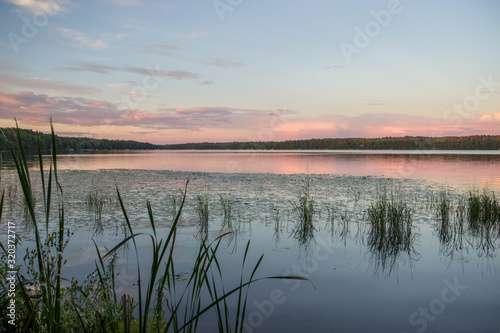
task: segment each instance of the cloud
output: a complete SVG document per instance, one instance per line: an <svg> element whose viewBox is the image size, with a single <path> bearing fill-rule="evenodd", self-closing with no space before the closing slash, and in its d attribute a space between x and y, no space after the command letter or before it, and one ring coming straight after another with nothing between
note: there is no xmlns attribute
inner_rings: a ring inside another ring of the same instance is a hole
<svg viewBox="0 0 500 333"><path fill-rule="evenodd" d="M370 100L365 100L365 104L367 105L376 106L384 106L392 103L394 101L392 100L374 99L368 99Z"/></svg>
<svg viewBox="0 0 500 333"><path fill-rule="evenodd" d="M35 13L44 12L50 15L54 15L60 12L65 11L65 8L60 5L55 1L31 0L5 0L8 2L30 11L30 12Z"/></svg>
<svg viewBox="0 0 500 333"><path fill-rule="evenodd" d="M206 80L201 82L198 84L205 85L209 85L213 84L213 81L211 80Z"/></svg>
<svg viewBox="0 0 500 333"><path fill-rule="evenodd" d="M67 82L42 78L26 78L4 74L0 74L0 89L10 89L14 87L25 89L36 90L60 94L79 94L90 95L99 93L101 91L95 88L81 85L72 84Z"/></svg>
<svg viewBox="0 0 500 333"><path fill-rule="evenodd" d="M73 44L83 47L88 48L95 50L103 49L108 45L100 38L96 39L92 39L84 33L73 29L67 28L59 28L60 35L58 37L59 40Z"/></svg>
<svg viewBox="0 0 500 333"><path fill-rule="evenodd" d="M56 68L56 70L65 71L71 71L82 72L87 71L102 74L108 74L112 71L119 71L120 69L119 67L103 65L99 64L86 63L82 63L71 67L66 67Z"/></svg>
<svg viewBox="0 0 500 333"><path fill-rule="evenodd" d="M169 77L180 80L185 79L196 79L200 77L198 74L181 70L172 71L154 70L146 68L129 66L126 66L121 70L126 72L133 73L146 76L161 77Z"/></svg>
<svg viewBox="0 0 500 333"><path fill-rule="evenodd" d="M225 68L240 68L245 66L245 64L239 62L228 60L216 58L212 58L205 60L201 60L200 62L207 65L215 66Z"/></svg>
<svg viewBox="0 0 500 333"><path fill-rule="evenodd" d="M131 7L129 8L138 7L143 7L147 6L150 7L154 7L164 9L170 9L173 7L169 4L166 4L164 0L160 0L154 3L150 0L149 1L141 0L106 0L110 3L117 6L124 7Z"/></svg>
<svg viewBox="0 0 500 333"><path fill-rule="evenodd" d="M210 35L206 32L202 32L198 31L198 32L183 33L175 34L174 36L175 38L184 42L187 42L200 41L204 39Z"/></svg>
<svg viewBox="0 0 500 333"><path fill-rule="evenodd" d="M482 121L487 122L496 121L500 121L500 112L495 112L497 113L486 114L479 116L479 120Z"/></svg>
<svg viewBox="0 0 500 333"><path fill-rule="evenodd" d="M162 56L166 56L177 59L184 59L183 57L179 56L174 53L175 51L179 50L179 47L174 45L168 44L159 44L155 45L128 45L129 50L149 54L154 54Z"/></svg>
<svg viewBox="0 0 500 333"><path fill-rule="evenodd" d="M101 35L104 40L121 40L125 38L130 36L129 34L119 33L105 33Z"/></svg>
<svg viewBox="0 0 500 333"><path fill-rule="evenodd" d="M126 84L106 84L107 87L115 89L119 89L126 86Z"/></svg>
<svg viewBox="0 0 500 333"><path fill-rule="evenodd" d="M53 118L54 123L88 126L133 126L137 128L160 129L180 129L194 131L199 131L205 128L227 129L240 128L252 128L257 129L268 125L272 112L261 110L253 110L218 107L198 107L186 109L176 108L161 108L154 112L136 109L120 109L118 104L112 103L106 101L76 97L49 96L44 94L36 94L28 91L12 93L0 90L0 119L10 119L14 117L26 124L38 125L47 123L49 116Z"/></svg>
<svg viewBox="0 0 500 333"><path fill-rule="evenodd" d="M129 7L136 7L141 5L145 2L142 0L109 0L107 1L115 5Z"/></svg>
<svg viewBox="0 0 500 333"><path fill-rule="evenodd" d="M500 112L470 116L459 121L455 118L446 119L398 114L378 113L355 116L329 115L314 117L299 117L298 112L287 110L262 110L204 106L188 108L159 108L155 110L122 109L119 104L89 98L52 96L25 91L12 93L0 90L0 119L10 119L15 117L22 123L30 125L46 125L50 116L56 124L76 125L94 127L98 130L102 126L127 129L129 131L143 132L158 131L171 134L177 131L191 132L194 136L185 136L186 140L190 137L202 138L207 141L223 136L231 140L231 135L246 133L248 141L267 140L287 140L296 139L361 137L372 138L392 136L436 136L497 134L500 127Z"/></svg>
<svg viewBox="0 0 500 333"><path fill-rule="evenodd" d="M321 138L336 138L359 137L374 138L392 136L455 136L468 135L497 134L500 127L500 118L496 114L472 115L467 118L461 119L452 118L446 119L399 114L381 113L367 114L354 117L337 115L332 115L310 118L297 118L290 122L281 124L276 128L277 140Z"/></svg>
<svg viewBox="0 0 500 333"><path fill-rule="evenodd" d="M185 79L193 80L200 78L199 74L181 70L170 71L166 71L158 69L154 69L141 67L131 66L125 66L119 67L88 63L82 63L74 66L68 67L57 68L57 70L66 71L78 71L76 72L87 71L102 74L109 74L113 71L118 71L131 73L145 76L160 77L168 77L180 80Z"/></svg>
<svg viewBox="0 0 500 333"><path fill-rule="evenodd" d="M167 44L158 44L156 45L130 45L129 48L132 51L144 53L149 54L155 54L175 59L193 63L197 63L210 66L214 66L224 68L241 68L245 66L245 64L240 62L231 60L216 58L197 59L184 56L177 53L183 48L175 45ZM195 35L191 36L191 34L179 34L178 36L186 36L182 38L188 39L195 40Z"/></svg>
<svg viewBox="0 0 500 333"><path fill-rule="evenodd" d="M91 49L98 50L106 48L111 41L116 40L121 40L130 35L127 34L119 33L103 33L99 35L99 38L92 38L83 32L68 28L61 28L57 31L59 31L58 39L62 41L82 47Z"/></svg>

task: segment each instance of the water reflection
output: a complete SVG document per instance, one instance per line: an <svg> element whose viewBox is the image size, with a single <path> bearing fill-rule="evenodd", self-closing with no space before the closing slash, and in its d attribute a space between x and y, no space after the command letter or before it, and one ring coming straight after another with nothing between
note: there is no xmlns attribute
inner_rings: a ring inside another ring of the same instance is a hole
<svg viewBox="0 0 500 333"><path fill-rule="evenodd" d="M392 151L127 151L95 154L75 154L59 155L58 160L58 169L85 170L116 169L136 169L209 172L246 173L307 174L327 174L365 176L377 176L434 180L460 185L487 184L496 189L500 189L500 176L497 171L500 167L500 151L430 151L426 152ZM9 155L5 154L4 168L13 168ZM29 162L33 168L37 168L37 160L34 155ZM50 156L44 156L49 164Z"/></svg>
<svg viewBox="0 0 500 333"><path fill-rule="evenodd" d="M448 218L443 219L436 215L435 208L439 202L439 186L430 182L406 180L395 181L383 178L363 177L310 176L313 182L307 196L302 189L304 175L175 173L162 171L115 170L111 171L67 171L60 172L68 210L68 227L79 228L84 222L86 227L97 228L92 223L96 213L85 205L86 194L95 194L96 186L102 198L114 192L114 184L119 183L134 228L143 228L150 233L145 201L149 200L154 209L158 233L167 234L183 193L174 189L190 176L202 180L201 185L189 189L179 230L178 252L187 263L192 257L192 250L202 238L212 240L229 231L220 248L229 254L221 259L221 264L233 269L236 261L231 254L243 251L245 246L237 246L241 239L252 239L252 247L258 255L265 253L268 266L263 266L263 274L275 274L300 265L305 251L304 269L321 292L301 294L299 290L286 296L289 301L281 307L287 311L291 308L307 317L330 322L334 312L341 319L359 310L359 299L365 300L367 314L374 309L380 319L393 304L385 299L395 299L411 313L422 304L421 293L427 303L436 296L426 292L436 283L440 283L451 274L457 274L452 264L443 265L442 261L459 262L467 272L467 284L474 287L470 294L481 295L490 291L499 278L494 270L488 278L483 278L481 268L475 267L476 258L486 259L493 264L498 261L496 257L499 233L499 223L478 223L478 218L466 203L475 201L461 191L451 192L445 196L450 201ZM399 196L413 209L411 225L407 215L402 214L402 230L369 218L369 210L378 204L380 190L382 186L398 189ZM94 236L98 243L118 243L124 236L106 231L117 227L112 221L124 221L116 206L105 204L100 221L104 227L104 232ZM309 203L313 201L311 219L307 223L290 202L311 212ZM148 252L140 252L141 264L148 268ZM82 246L75 251L75 268L83 255ZM437 198L434 206L426 204L426 198ZM207 224L203 225L204 211L208 212ZM262 302L268 295L258 295L257 301ZM348 306L351 313L337 314ZM277 315L269 317L269 321L279 320ZM405 288L399 288L400 277ZM285 291L288 285L277 285ZM79 236L88 235L87 228ZM400 322L407 323L408 315ZM309 305L305 312L303 304Z"/></svg>

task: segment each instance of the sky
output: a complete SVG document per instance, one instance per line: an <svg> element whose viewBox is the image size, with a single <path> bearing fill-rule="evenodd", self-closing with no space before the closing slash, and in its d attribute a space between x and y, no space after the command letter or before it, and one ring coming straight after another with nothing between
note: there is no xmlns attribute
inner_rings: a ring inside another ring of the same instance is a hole
<svg viewBox="0 0 500 333"><path fill-rule="evenodd" d="M262 141L320 138L409 136L500 135L500 1L496 0L335 0L298 1L204 0L181 1L161 0L0 0L0 127L14 127L16 118L20 127L47 132L51 118L57 134L112 139L128 139L161 144L195 142Z"/></svg>

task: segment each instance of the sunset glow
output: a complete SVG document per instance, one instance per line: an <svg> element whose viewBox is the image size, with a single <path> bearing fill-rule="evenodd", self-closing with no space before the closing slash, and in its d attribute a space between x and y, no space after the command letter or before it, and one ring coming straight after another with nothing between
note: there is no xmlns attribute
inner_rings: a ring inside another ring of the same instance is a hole
<svg viewBox="0 0 500 333"><path fill-rule="evenodd" d="M500 134L500 19L500 2L491 0L481 1L372 1L368 2L336 1L315 3L282 1L266 2L231 2L222 10L211 1L176 2L155 0L99 1L0 0L0 126L12 127L16 118L21 127L47 132L50 117L59 135L145 141L159 144L214 141L259 141L322 138Z"/></svg>

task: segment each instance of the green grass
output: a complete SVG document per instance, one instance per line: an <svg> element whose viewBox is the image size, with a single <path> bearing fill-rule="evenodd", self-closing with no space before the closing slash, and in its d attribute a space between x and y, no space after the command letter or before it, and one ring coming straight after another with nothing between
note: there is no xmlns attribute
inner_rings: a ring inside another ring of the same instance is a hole
<svg viewBox="0 0 500 333"><path fill-rule="evenodd" d="M74 278L63 277L63 268L67 261L63 254L72 233L65 226L66 219L62 191L57 172L57 156L54 130L51 124L52 138L52 157L47 175L42 164L40 142L38 154L43 201L43 213L37 213L34 206L33 189L26 156L19 131L17 131L18 143L17 155L13 151L13 157L29 217L34 230L35 248L26 250L25 262L28 271L26 277L17 272L16 306L17 330L25 332L194 332L203 328L197 327L200 317L210 311L215 313L220 332L243 332L243 324L250 285L265 279L291 279L308 280L299 276L287 277L274 276L256 279L255 275L263 259L263 255L252 265L250 275L245 277L250 242L248 242L243 256L239 283L231 287L223 284L223 273L217 257L219 246L226 233L209 243L205 237L201 240L187 284L177 287L174 253L178 223L186 200L187 182L173 225L166 233L156 230L153 211L150 203L146 201L151 233L135 233L128 217L126 206L117 187L116 193L128 230L127 236L110 250L102 253L94 241L97 257L94 272L90 273L84 282L80 283ZM119 301L116 289L115 268L120 250L131 244L136 256L136 284L127 288L136 288L137 300L125 295ZM136 241L140 237L149 240L153 265L148 268L148 274L142 273ZM1 278L0 283L0 327L7 327L6 307L8 288ZM2 265L0 271L5 276L6 247L0 243ZM203 200L204 218L208 222L208 201ZM51 218L51 208L55 203L58 213L55 219ZM229 306L229 297L236 298L236 308ZM0 202L0 221L5 195L3 191ZM40 231L41 223L45 224L45 232Z"/></svg>
<svg viewBox="0 0 500 333"><path fill-rule="evenodd" d="M180 202L181 202L183 197L183 193L182 190L178 189L177 191L174 191L168 194L166 201L167 201L167 208L168 212L172 218L174 220L176 216L178 211Z"/></svg>
<svg viewBox="0 0 500 333"><path fill-rule="evenodd" d="M472 246L477 252L480 257L485 255L490 257L495 255L496 246L495 241L500 235L500 205L494 192L485 189L474 189L469 191L455 202L450 199L450 195L445 191L441 191L439 195L434 201L432 206L436 214L438 235L446 255L454 258L455 252L462 252Z"/></svg>
<svg viewBox="0 0 500 333"><path fill-rule="evenodd" d="M443 189L439 194L434 205L435 213L438 220L438 224L437 228L439 240L443 243L447 243L451 239L452 235L452 225L451 214L453 209L453 205L449 197L449 194Z"/></svg>
<svg viewBox="0 0 500 333"><path fill-rule="evenodd" d="M196 204L195 209L198 216L198 222L199 234L203 236L207 236L209 225L209 197L207 193L196 195Z"/></svg>
<svg viewBox="0 0 500 333"><path fill-rule="evenodd" d="M414 243L416 236L413 231L412 220L412 210L403 199L393 193L388 196L385 190L375 202L371 204L367 211L367 217L370 228L367 239L370 254L375 266L374 269L375 274L382 272L388 276L395 272L397 268L399 259L402 254L407 255L408 265L413 266L415 252Z"/></svg>
<svg viewBox="0 0 500 333"><path fill-rule="evenodd" d="M474 233L479 233L485 229L490 230L500 224L500 202L498 201L494 192L483 189L482 191L474 190L469 191L467 198L467 217L470 230Z"/></svg>
<svg viewBox="0 0 500 333"><path fill-rule="evenodd" d="M282 229L281 217L281 213L279 207L278 207L273 204L271 206L272 211L272 215L274 222L274 229L273 238L276 242L277 243L280 241Z"/></svg>
<svg viewBox="0 0 500 333"><path fill-rule="evenodd" d="M411 252L413 247L414 236L412 228L412 211L404 201L395 197L392 192L389 198L385 192L368 208L367 213L369 223L371 228L368 237L368 241L371 251L380 254L384 257L388 255L395 256L402 252Z"/></svg>
<svg viewBox="0 0 500 333"><path fill-rule="evenodd" d="M96 220L102 220L102 213L104 206L108 206L113 204L113 200L112 196L105 194L101 193L95 188L90 194L88 194L85 200L85 204L90 210L94 212L94 216Z"/></svg>
<svg viewBox="0 0 500 333"><path fill-rule="evenodd" d="M316 211L316 205L313 197L311 193L311 180L309 177L305 177L299 189L297 201L291 203L293 212L296 216L298 222L292 233L294 237L298 240L301 245L307 245L314 236L315 226L314 228L313 218Z"/></svg>
<svg viewBox="0 0 500 333"><path fill-rule="evenodd" d="M227 195L223 196L224 195L219 194L219 201L222 209L223 221L223 228L226 227L230 230L233 228L232 224L234 216L233 215L233 202L230 197L231 196Z"/></svg>

